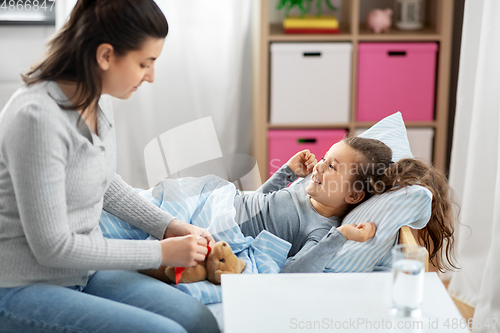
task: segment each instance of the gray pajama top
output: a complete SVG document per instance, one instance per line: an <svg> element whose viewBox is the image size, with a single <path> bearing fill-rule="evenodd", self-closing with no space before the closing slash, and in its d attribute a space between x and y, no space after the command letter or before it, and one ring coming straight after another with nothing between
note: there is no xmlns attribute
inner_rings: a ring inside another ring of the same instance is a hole
<svg viewBox="0 0 500 333"><path fill-rule="evenodd" d="M341 222L339 218L334 216L328 218L321 215L314 209L305 190L311 176L290 187L285 187L298 178L293 171L285 164L254 193L235 196L236 221L245 236L256 237L263 229L293 244L288 254L289 258L282 272L323 272L326 265L341 248L347 240L337 229Z"/></svg>

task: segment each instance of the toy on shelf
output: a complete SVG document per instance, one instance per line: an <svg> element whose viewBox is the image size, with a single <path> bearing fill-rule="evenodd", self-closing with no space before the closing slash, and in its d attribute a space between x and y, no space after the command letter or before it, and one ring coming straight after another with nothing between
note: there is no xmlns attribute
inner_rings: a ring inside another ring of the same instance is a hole
<svg viewBox="0 0 500 333"><path fill-rule="evenodd" d="M312 3L315 0L280 0L276 8L279 10L284 9L285 11L285 18L283 22L283 28L285 33L290 34L327 34L338 33L340 32L339 23L335 15L322 15L322 6L323 0L316 0L317 11L316 15L305 15L310 12ZM300 16L289 16L289 11L296 6L300 9ZM333 6L330 0L324 0L327 6L332 10L336 11L337 7Z"/></svg>
<svg viewBox="0 0 500 333"><path fill-rule="evenodd" d="M326 34L339 33L339 23L335 16L331 15L318 17L314 16L306 16L305 18L293 17L288 17L284 19L283 24L283 28L285 33L290 34Z"/></svg>
<svg viewBox="0 0 500 333"><path fill-rule="evenodd" d="M322 14L322 8L321 3L322 5L322 0L317 0L317 16L321 16ZM332 10L335 11L337 11L337 7L333 6L330 1L331 0L325 0L326 5Z"/></svg>
<svg viewBox="0 0 500 333"><path fill-rule="evenodd" d="M393 12L390 8L382 10L383 9L375 9L370 11L367 16L366 19L367 28L372 31L376 33L380 33L388 31L390 29L392 21L392 16Z"/></svg>
<svg viewBox="0 0 500 333"><path fill-rule="evenodd" d="M304 0L280 0L276 7L278 10L285 9L285 18L288 17L288 14L291 8L292 9L296 5L299 9L301 13L300 17L304 17L307 12L309 12L310 8L310 2L313 0L306 0L308 3L308 8L307 8L303 5Z"/></svg>
<svg viewBox="0 0 500 333"><path fill-rule="evenodd" d="M395 0L395 25L398 29L405 30L418 30L423 28L424 24L424 0Z"/></svg>

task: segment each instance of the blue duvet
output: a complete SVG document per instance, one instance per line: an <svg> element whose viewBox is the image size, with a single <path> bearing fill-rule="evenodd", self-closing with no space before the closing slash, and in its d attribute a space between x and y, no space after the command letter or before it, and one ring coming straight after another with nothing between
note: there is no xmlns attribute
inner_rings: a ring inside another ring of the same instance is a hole
<svg viewBox="0 0 500 333"><path fill-rule="evenodd" d="M226 241L231 247L234 253L245 262L246 266L243 274L267 273L278 273L284 266L291 244L266 231L261 232L255 239L243 235L234 220L235 212L233 205L233 200L237 190L233 184L216 176L211 175L198 178L167 179L151 190L136 190L146 199L159 208L167 211L178 219L209 230L216 240ZM99 222L105 236L110 238L133 239L145 239L150 236L145 232L104 211ZM213 284L208 281L177 285L176 287L206 304L221 302L221 287Z"/></svg>

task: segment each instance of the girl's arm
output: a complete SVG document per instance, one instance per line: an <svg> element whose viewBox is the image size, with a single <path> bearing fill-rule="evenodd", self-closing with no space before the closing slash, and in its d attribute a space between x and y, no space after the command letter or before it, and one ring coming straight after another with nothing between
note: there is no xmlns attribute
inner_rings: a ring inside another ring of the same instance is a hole
<svg viewBox="0 0 500 333"><path fill-rule="evenodd" d="M317 235L309 238L307 242L297 254L286 263L281 273L304 273L323 272L327 264L338 251L340 251L347 240L363 242L371 238L375 235L375 224L371 223L362 223L358 225L343 225L338 228L334 227L319 241L317 241Z"/></svg>
<svg viewBox="0 0 500 333"><path fill-rule="evenodd" d="M309 150L304 150L294 155L290 160L271 176L256 192L265 193L270 193L284 188L294 181L299 177L307 177L312 171L317 162L314 154L311 154Z"/></svg>
<svg viewBox="0 0 500 333"><path fill-rule="evenodd" d="M327 264L337 252L341 250L347 239L336 227L333 227L323 238L318 241L318 237L310 237L300 251L292 258L287 261L280 273L304 273L323 272L325 267Z"/></svg>
<svg viewBox="0 0 500 333"><path fill-rule="evenodd" d="M291 170L287 164L284 164L281 168L276 171L267 181L256 190L257 193L265 193L263 194L274 192L286 187L299 177Z"/></svg>

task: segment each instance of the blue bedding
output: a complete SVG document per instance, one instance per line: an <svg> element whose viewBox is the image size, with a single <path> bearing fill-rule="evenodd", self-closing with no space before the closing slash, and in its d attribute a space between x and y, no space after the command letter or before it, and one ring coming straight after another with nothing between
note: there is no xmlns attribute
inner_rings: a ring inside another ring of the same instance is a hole
<svg viewBox="0 0 500 333"><path fill-rule="evenodd" d="M137 190L139 194L156 206L170 213L178 219L208 229L217 241L221 240L228 243L235 254L245 262L246 267L242 274L271 273L278 273L284 267L291 244L265 231L261 233L254 239L243 235L234 220L235 212L233 205L233 199L237 190L233 184L216 176L211 175L198 178L167 179L151 190ZM110 238L133 239L146 239L149 235L143 231L104 211L99 222L105 236ZM206 304L221 302L221 287L207 281L187 284L180 284L175 287L191 295L200 301Z"/></svg>

